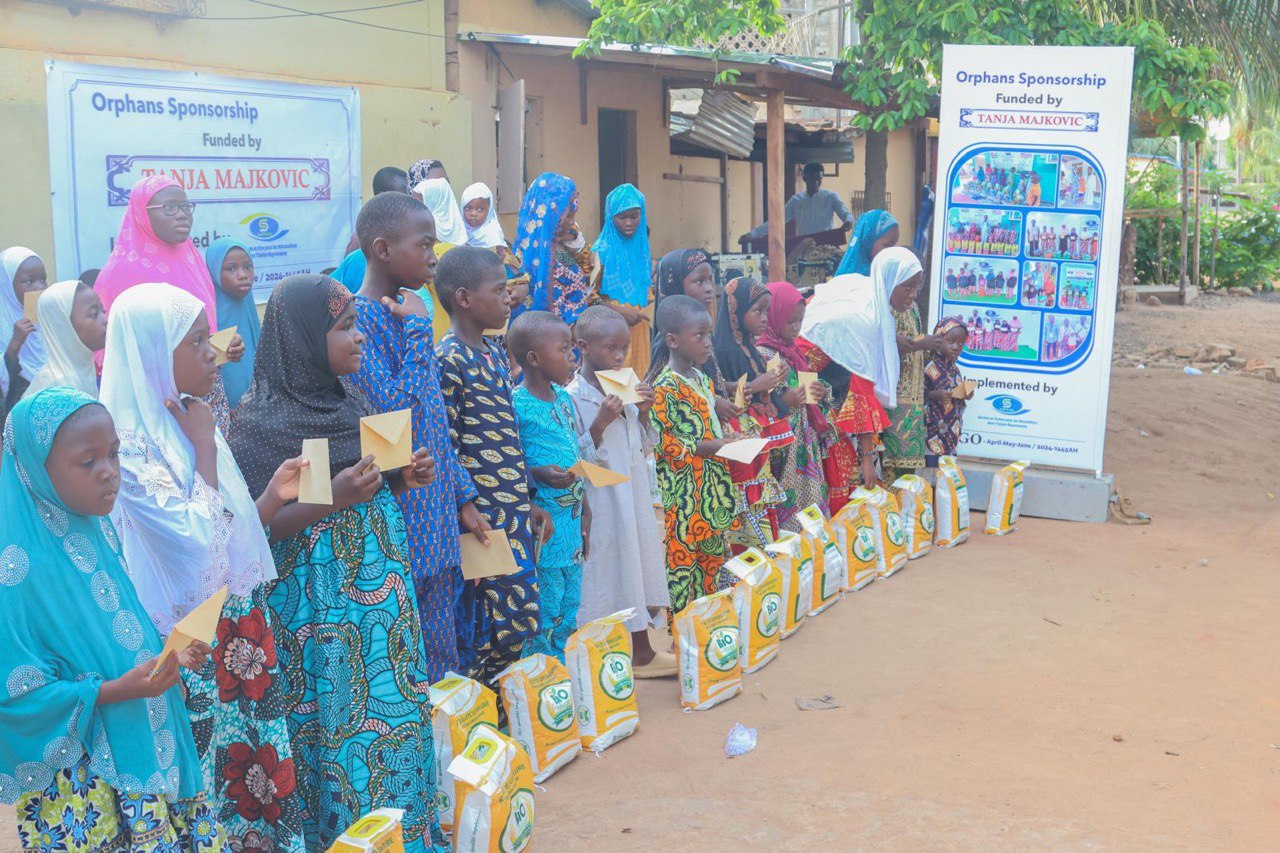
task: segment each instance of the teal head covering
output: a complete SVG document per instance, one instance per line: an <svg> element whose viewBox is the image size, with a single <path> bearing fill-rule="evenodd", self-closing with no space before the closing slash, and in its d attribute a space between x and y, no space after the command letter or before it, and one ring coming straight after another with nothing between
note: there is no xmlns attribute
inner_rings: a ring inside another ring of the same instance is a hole
<svg viewBox="0 0 1280 853"><path fill-rule="evenodd" d="M236 407L251 381L255 354L260 333L260 322L252 292L243 298L233 296L226 293L221 286L221 270L226 256L233 248L239 248L247 254L251 254L246 244L229 237L220 237L211 242L205 253L205 261L214 286L217 308L217 329L225 329L236 325L238 334L243 338L245 349L244 357L238 362L229 362L222 367L222 377L229 402L232 408Z"/></svg>
<svg viewBox="0 0 1280 853"><path fill-rule="evenodd" d="M102 684L155 657L164 645L136 595L120 559L118 539L108 518L76 515L59 498L44 466L59 427L77 410L100 403L78 390L54 386L18 403L7 418L0 469L0 513L3 548L0 555L0 669L0 802L13 803L25 792L48 787L57 771L72 767L87 753L90 770L118 792L155 794L173 799L194 797L202 788L201 768L183 702L176 686L159 697L95 706Z"/></svg>
<svg viewBox="0 0 1280 853"><path fill-rule="evenodd" d="M652 275L652 270L645 198L634 185L626 183L613 189L607 196L600 236L592 247L599 256L603 267L602 290L604 295L618 302L641 308L647 304ZM640 221L636 233L629 238L622 235L614 224L613 217L623 212L638 208L640 212Z"/></svg>
<svg viewBox="0 0 1280 853"><path fill-rule="evenodd" d="M898 222L888 211L878 209L864 212L857 220L852 237L846 252L835 274L842 275L850 273L865 275L870 275L871 251L875 242L892 228L897 226Z"/></svg>

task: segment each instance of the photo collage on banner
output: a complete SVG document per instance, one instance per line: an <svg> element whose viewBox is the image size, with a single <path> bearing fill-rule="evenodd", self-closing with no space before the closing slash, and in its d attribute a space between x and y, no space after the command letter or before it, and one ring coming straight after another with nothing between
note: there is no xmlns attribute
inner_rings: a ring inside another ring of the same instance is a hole
<svg viewBox="0 0 1280 853"><path fill-rule="evenodd" d="M943 315L961 317L971 331L965 350L966 361L981 363L1020 362L1064 369L1086 356L1092 343L1100 251L1103 180L1097 163L1085 152L1062 148L974 146L950 172L945 253L942 261Z"/></svg>

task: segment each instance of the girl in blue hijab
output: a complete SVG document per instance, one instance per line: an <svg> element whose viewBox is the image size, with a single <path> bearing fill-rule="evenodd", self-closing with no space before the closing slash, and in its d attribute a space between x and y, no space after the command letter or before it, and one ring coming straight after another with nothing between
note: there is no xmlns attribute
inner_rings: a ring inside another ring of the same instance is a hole
<svg viewBox="0 0 1280 853"><path fill-rule="evenodd" d="M578 192L571 178L547 171L534 179L524 197L519 216L517 234L511 250L522 260L524 270L529 275L528 294L513 306L510 321L527 309L553 311L571 326L587 306L590 289L589 271L583 264L581 249L576 243L577 232L573 221L578 208Z"/></svg>
<svg viewBox="0 0 1280 853"><path fill-rule="evenodd" d="M900 237L898 222L887 210L878 209L864 212L858 219L850 243L835 275L853 274L870 275L870 268L873 257L885 248L897 245Z"/></svg>
<svg viewBox="0 0 1280 853"><path fill-rule="evenodd" d="M121 559L118 539L109 518L120 482L116 432L108 410L82 391L55 385L17 403L6 424L0 468L0 508L5 542L0 562L0 672L7 673L7 688L0 703L0 803L18 803L18 834L22 849L215 851L223 849L226 835L204 795L201 765L178 685L178 657L169 655L152 678L163 642L138 598ZM182 651L182 665L196 665L207 649Z"/></svg>
<svg viewBox="0 0 1280 853"><path fill-rule="evenodd" d="M651 293L653 262L651 258L645 198L635 186L627 182L613 189L606 198L601 234L593 246L602 266L601 285L601 301L618 311L630 326L630 346L626 363L643 377L649 366L653 311Z"/></svg>
<svg viewBox="0 0 1280 853"><path fill-rule="evenodd" d="M215 287L217 307L217 328L224 329L234 326L244 342L245 354L238 362L229 362L222 367L222 377L230 407L235 409L252 379L255 352L260 334L260 321L252 291L255 278L253 262L246 245L230 237L221 237L212 241L205 253L205 262Z"/></svg>

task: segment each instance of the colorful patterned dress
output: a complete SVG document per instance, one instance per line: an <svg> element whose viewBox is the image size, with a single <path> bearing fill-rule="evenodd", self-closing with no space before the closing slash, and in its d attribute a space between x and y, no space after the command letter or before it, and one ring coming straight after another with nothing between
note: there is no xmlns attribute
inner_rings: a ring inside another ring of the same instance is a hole
<svg viewBox="0 0 1280 853"><path fill-rule="evenodd" d="M887 410L890 420L889 427L883 433L885 478L890 482L902 474L914 473L925 465L926 434L924 384L925 351L916 350L902 356L900 360L900 373L897 391L898 406ZM914 303L905 311L894 313L898 334L913 339L921 334L922 330L918 307Z"/></svg>
<svg viewBox="0 0 1280 853"><path fill-rule="evenodd" d="M460 506L477 495L469 477L460 465L448 432L449 423L441 395L439 373L432 342L432 324L428 318L412 317L400 320L374 301L358 295L354 298L359 328L366 337L361 370L349 378L379 413L409 408L412 412L414 448L427 448L438 466L435 482L423 488L409 490L398 498L408 532L408 550L425 648L427 678L432 684L449 671L464 668L459 649L469 647L474 607L470 586L461 577L457 514Z"/></svg>
<svg viewBox="0 0 1280 853"><path fill-rule="evenodd" d="M307 850L324 850L359 817L379 807L403 808L405 851L444 849L435 816L435 761L421 633L408 565L403 514L386 485L370 501L335 512L298 534L273 546L280 579L267 597L280 622L276 648L288 685L289 718L299 789L308 811L304 824Z"/></svg>
<svg viewBox="0 0 1280 853"><path fill-rule="evenodd" d="M725 532L734 524L736 507L735 490L726 464L720 459L696 455L698 443L720 437L722 432L714 411L714 391L711 381L699 370L692 379L665 367L653 382L655 401L651 414L658 435L657 474L665 512L667 553L666 562L672 614L677 614L695 599L724 588L723 568L726 552Z"/></svg>
<svg viewBox="0 0 1280 853"><path fill-rule="evenodd" d="M566 641L574 630L581 601L583 561L582 515L585 484L580 477L567 489L554 488L533 480L535 502L551 515L554 531L550 539L541 546L536 567L540 602L540 628L536 638L526 643L524 654L542 653L563 659ZM549 464L569 469L579 461L576 411L568 393L562 386L554 385L555 401L543 401L522 384L513 391L512 402L529 470Z"/></svg>
<svg viewBox="0 0 1280 853"><path fill-rule="evenodd" d="M800 527L793 519L800 510L816 504L828 512L827 494L822 465L822 435L827 426L825 419L815 425L816 414L806 405L799 405L791 408L787 415L795 440L788 446L772 451L770 462L773 474L785 493L786 500L777 507L779 525L798 532ZM791 367L782 388L798 387L798 372ZM777 351L757 343L758 351L768 362L780 355Z"/></svg>
<svg viewBox="0 0 1280 853"><path fill-rule="evenodd" d="M437 346L443 396L448 415L449 435L460 462L477 489L476 505L494 528L505 530L520 570L511 576L482 579L476 610L473 654L469 668L473 678L491 685L498 673L521 658L524 644L537 633L539 622L539 595L533 557L533 539L530 521L530 493L524 454L512 407L510 369L505 352L492 341L486 352L474 348L450 332Z"/></svg>

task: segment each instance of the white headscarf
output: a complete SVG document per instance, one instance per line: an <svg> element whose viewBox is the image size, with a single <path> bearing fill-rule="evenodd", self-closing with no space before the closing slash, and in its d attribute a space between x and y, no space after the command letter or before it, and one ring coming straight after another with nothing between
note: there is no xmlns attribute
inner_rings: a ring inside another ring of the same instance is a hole
<svg viewBox="0 0 1280 853"><path fill-rule="evenodd" d="M484 248L492 248L508 244L496 213L496 207L491 190L484 183L473 183L464 190L461 197L461 205L464 209L468 203L477 199L486 199L490 202L484 223L474 228L467 226L467 241L469 245Z"/></svg>
<svg viewBox="0 0 1280 853"><path fill-rule="evenodd" d="M13 281L19 267L30 258L40 258L35 252L25 247L11 247L0 253L0 356L6 350L13 336L13 325L24 316L24 307L14 290ZM42 332L38 328L28 336L19 353L20 375L30 381L45 362L46 355ZM8 370L0 364L0 400L8 390Z"/></svg>
<svg viewBox="0 0 1280 853"><path fill-rule="evenodd" d="M896 326L889 297L895 287L922 270L919 261L910 250L903 247L893 247L879 252L872 261L870 277L854 274L840 275L817 287L807 308L800 335L815 345L840 365L858 376L874 383L876 398L888 408L896 407L900 362L896 339Z"/></svg>
<svg viewBox="0 0 1280 853"><path fill-rule="evenodd" d="M133 286L117 298L110 311L100 399L112 415L120 438L121 490L113 516L120 532L126 565L142 602L159 631L166 635L177 621L225 584L233 595L247 596L261 582L277 578L275 567L255 505L224 437L216 430L218 490L212 490L194 471L194 449L164 402L180 399L173 372L173 353L205 307L200 300L174 286L148 283Z"/></svg>
<svg viewBox="0 0 1280 853"><path fill-rule="evenodd" d="M93 352L83 343L71 322L70 317L78 290L82 286L79 280L67 280L49 286L40 297L37 308L38 325L45 339L47 359L44 365L36 374L24 395L29 397L48 387L59 386L74 388L94 397L98 396L98 384Z"/></svg>
<svg viewBox="0 0 1280 853"><path fill-rule="evenodd" d="M438 241L454 245L466 245L468 241L467 231L458 202L447 179L443 178L431 178L418 183L413 190L419 195L434 217Z"/></svg>

